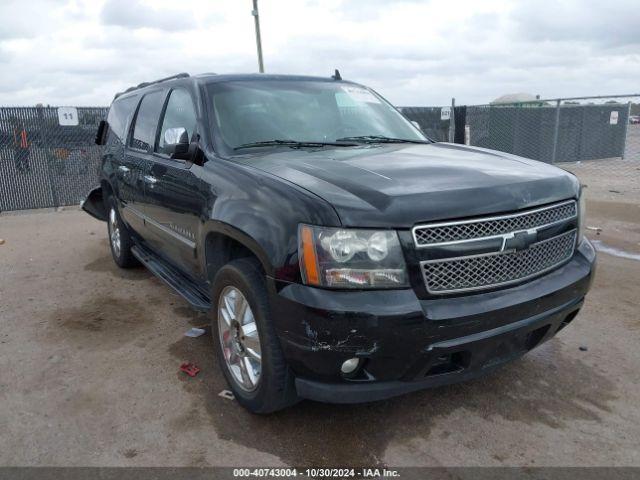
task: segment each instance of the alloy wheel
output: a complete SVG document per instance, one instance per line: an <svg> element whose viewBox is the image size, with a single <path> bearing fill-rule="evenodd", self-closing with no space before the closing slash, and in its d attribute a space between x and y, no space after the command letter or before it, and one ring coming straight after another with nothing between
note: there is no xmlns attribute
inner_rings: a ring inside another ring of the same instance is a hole
<svg viewBox="0 0 640 480"><path fill-rule="evenodd" d="M112 207L109 214L109 226L110 240L113 251L116 257L120 257L121 247L121 243L120 232L117 217L116 210Z"/></svg>
<svg viewBox="0 0 640 480"><path fill-rule="evenodd" d="M254 315L247 300L239 290L232 286L227 286L222 291L218 300L218 321L219 339L221 343L224 358L228 368L239 387L246 391L252 391L257 388L261 374L261 351L259 335Z"/></svg>

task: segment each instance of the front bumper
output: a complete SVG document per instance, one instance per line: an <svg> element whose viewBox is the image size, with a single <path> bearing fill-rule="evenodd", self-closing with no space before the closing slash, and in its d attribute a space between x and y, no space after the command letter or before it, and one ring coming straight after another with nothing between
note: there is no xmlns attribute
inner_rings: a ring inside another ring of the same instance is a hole
<svg viewBox="0 0 640 480"><path fill-rule="evenodd" d="M512 288L449 298L419 299L412 290L347 292L323 290L296 284L288 284L279 289L273 284L271 290L271 303L284 354L296 377L296 386L299 396L327 402L350 403L378 400L421 389L465 380L482 375L523 354L552 337L575 317L592 282L595 262L595 251L588 241L583 241L570 262L542 277ZM353 378L345 378L340 371L341 362L354 357L361 358L362 369Z"/></svg>

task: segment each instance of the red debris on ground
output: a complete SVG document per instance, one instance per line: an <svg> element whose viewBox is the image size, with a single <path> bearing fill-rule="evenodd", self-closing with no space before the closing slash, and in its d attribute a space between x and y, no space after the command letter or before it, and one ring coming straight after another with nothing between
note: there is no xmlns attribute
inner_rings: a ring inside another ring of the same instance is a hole
<svg viewBox="0 0 640 480"><path fill-rule="evenodd" d="M191 363L182 363L180 366L180 371L184 372L185 373L191 377L195 377L198 373L200 370L197 366Z"/></svg>

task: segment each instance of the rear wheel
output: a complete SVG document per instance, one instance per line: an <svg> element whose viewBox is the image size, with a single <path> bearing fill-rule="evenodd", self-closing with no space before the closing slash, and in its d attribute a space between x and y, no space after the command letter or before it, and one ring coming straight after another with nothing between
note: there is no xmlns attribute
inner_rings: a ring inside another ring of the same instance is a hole
<svg viewBox="0 0 640 480"><path fill-rule="evenodd" d="M230 262L219 271L215 278L212 291L213 309L212 330L215 350L225 376L238 402L253 413L269 413L287 407L297 401L293 376L286 363L271 318L269 304L263 275L258 262L253 259L244 258Z"/></svg>
<svg viewBox="0 0 640 480"><path fill-rule="evenodd" d="M114 261L120 268L131 268L137 266L139 263L132 253L131 249L133 242L127 228L122 221L118 212L114 198L110 198L109 203L109 210L107 222L110 247Z"/></svg>

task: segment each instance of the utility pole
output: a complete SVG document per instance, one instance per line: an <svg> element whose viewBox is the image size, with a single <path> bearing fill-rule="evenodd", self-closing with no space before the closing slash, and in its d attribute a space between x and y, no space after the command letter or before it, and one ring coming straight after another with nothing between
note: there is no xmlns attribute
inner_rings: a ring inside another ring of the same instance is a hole
<svg viewBox="0 0 640 480"><path fill-rule="evenodd" d="M260 31L259 14L257 0L253 0L253 6L252 15L254 16L256 37L257 52L258 56L259 72L264 74L264 68L262 52L261 38Z"/></svg>

